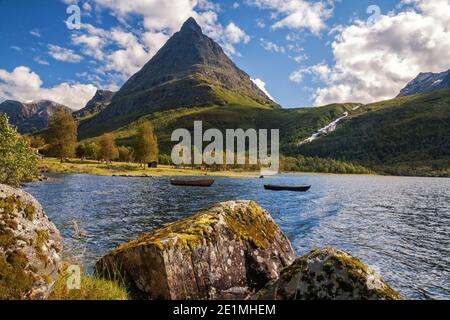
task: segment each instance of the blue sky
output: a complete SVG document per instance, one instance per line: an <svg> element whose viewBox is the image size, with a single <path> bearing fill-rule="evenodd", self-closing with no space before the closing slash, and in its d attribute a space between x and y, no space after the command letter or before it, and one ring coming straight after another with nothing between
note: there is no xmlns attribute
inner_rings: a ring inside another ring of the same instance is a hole
<svg viewBox="0 0 450 320"><path fill-rule="evenodd" d="M79 0L0 0L0 101L6 99L29 100L51 98L74 108L80 108L94 91L95 87L117 89L155 53L170 35L177 31L182 22L193 14L207 34L223 45L234 62L260 84L264 81L267 91L284 107L311 106L343 101L368 102L391 98L418 73L424 71L442 71L450 68L450 36L448 28L449 18L441 12L450 12L449 0L361 0L357 1L257 0L232 1L184 0ZM69 16L65 9L76 3L81 9L81 30L69 30L65 22ZM367 12L370 5L376 5L375 11ZM377 9L381 14L371 21Z"/></svg>

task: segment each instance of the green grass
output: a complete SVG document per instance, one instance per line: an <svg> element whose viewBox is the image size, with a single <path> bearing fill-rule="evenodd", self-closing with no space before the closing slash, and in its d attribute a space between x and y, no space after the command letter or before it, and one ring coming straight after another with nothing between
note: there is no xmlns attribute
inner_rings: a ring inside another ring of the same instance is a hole
<svg viewBox="0 0 450 320"><path fill-rule="evenodd" d="M259 171L244 171L234 170L213 172L187 168L177 168L170 166L160 166L157 168L148 168L144 169L140 164L131 164L115 162L109 165L95 161L85 160L87 161L73 160L62 163L57 159L53 158L46 158L40 162L40 166L41 170L49 173L66 174L85 174L103 176L145 177L148 176L160 177L171 176L209 176L214 177L214 176L238 178L251 177L259 177Z"/></svg>
<svg viewBox="0 0 450 320"><path fill-rule="evenodd" d="M53 287L53 291L48 300L55 300L53 301L66 300L72 301L79 300L85 301L96 300L130 300L129 294L125 288L125 286L119 283L106 280L82 274L80 289L69 290L67 284L69 276L65 270Z"/></svg>

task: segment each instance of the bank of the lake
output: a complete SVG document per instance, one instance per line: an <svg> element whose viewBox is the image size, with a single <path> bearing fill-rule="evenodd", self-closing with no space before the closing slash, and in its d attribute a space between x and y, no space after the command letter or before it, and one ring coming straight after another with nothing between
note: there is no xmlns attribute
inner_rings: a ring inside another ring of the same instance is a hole
<svg viewBox="0 0 450 320"><path fill-rule="evenodd" d="M111 164L90 160L84 160L74 159L63 162L54 158L43 158L40 163L40 169L42 173L61 174L83 174L100 176L136 177L162 177L173 176L171 177L184 176L200 177L202 176L240 178L251 178L260 176L260 171L241 171L235 170L231 171L208 171L192 168L178 168L173 166L161 165L156 168L145 168L141 165L133 163L128 163L112 162Z"/></svg>
<svg viewBox="0 0 450 320"><path fill-rule="evenodd" d="M165 177L169 176L176 177L188 176L197 177L205 176L216 177L241 178L253 178L262 176L260 171L250 171L233 169L224 171L202 170L195 168L184 167L184 168L166 165L159 165L158 168L144 168L141 164L132 163L112 162L110 165L103 162L88 160L73 159L62 162L58 159L52 158L43 158L40 163L40 169L43 173L60 174L84 174L100 176L142 177ZM302 175L308 174L331 175L344 175L369 176L376 175L376 173L364 172L358 174L325 172L293 171L285 172L284 170L283 174Z"/></svg>

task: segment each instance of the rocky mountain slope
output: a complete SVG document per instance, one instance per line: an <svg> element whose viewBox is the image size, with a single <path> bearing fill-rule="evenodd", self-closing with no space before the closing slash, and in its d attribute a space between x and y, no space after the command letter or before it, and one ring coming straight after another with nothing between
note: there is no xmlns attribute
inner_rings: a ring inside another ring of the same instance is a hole
<svg viewBox="0 0 450 320"><path fill-rule="evenodd" d="M107 108L110 104L115 94L116 93L111 91L105 90L97 90L95 95L86 105L83 109L74 112L73 115L75 118L81 120L95 115Z"/></svg>
<svg viewBox="0 0 450 320"><path fill-rule="evenodd" d="M108 126L104 129L112 130L129 123L144 115L157 111L180 108L235 105L254 106L265 108L275 108L279 106L274 102L253 83L248 75L236 66L217 43L203 34L201 29L194 19L190 18L183 26L138 73L131 77L117 93L112 100L111 106L101 112L96 116L80 124L80 132L89 131L99 125Z"/></svg>
<svg viewBox="0 0 450 320"><path fill-rule="evenodd" d="M401 91L399 96L407 96L422 93L429 93L438 90L446 89L450 88L450 69L446 71L439 73L421 73L413 80L403 89Z"/></svg>
<svg viewBox="0 0 450 320"><path fill-rule="evenodd" d="M65 106L52 101L44 100L27 103L18 102L18 101L7 100L0 104L0 112L8 115L10 123L18 128L18 131L23 134L30 134L38 132L47 128L49 118L58 111L63 110L72 114L73 110Z"/></svg>

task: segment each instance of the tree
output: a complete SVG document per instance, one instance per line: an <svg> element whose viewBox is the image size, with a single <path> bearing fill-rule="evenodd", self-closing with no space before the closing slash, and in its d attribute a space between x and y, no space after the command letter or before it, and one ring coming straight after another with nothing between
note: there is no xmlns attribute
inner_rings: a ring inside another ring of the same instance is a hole
<svg viewBox="0 0 450 320"><path fill-rule="evenodd" d="M81 143L83 144L79 144L76 148L76 157L81 159L82 160L86 158L87 158L86 153L86 143Z"/></svg>
<svg viewBox="0 0 450 320"><path fill-rule="evenodd" d="M102 158L105 162L110 163L114 160L118 158L119 156L118 148L117 148L114 135L110 133L106 133L101 137L100 144L100 153Z"/></svg>
<svg viewBox="0 0 450 320"><path fill-rule="evenodd" d="M31 148L28 140L18 134L16 129L9 125L9 121L6 115L2 114L0 117L0 183L7 184L13 186L17 186L22 182L31 180L38 175L38 160L37 155L33 149Z"/></svg>
<svg viewBox="0 0 450 320"><path fill-rule="evenodd" d="M122 146L118 148L119 154L119 160L122 162L128 162L132 161L133 151L131 148L123 146Z"/></svg>
<svg viewBox="0 0 450 320"><path fill-rule="evenodd" d="M101 152L100 147L97 143L93 142L89 142L85 143L85 154L86 158L93 160L101 160Z"/></svg>
<svg viewBox="0 0 450 320"><path fill-rule="evenodd" d="M153 161L158 161L158 147L157 138L153 127L150 123L146 122L139 128L135 146L135 153L134 151L135 160L144 165L144 166L149 163Z"/></svg>
<svg viewBox="0 0 450 320"><path fill-rule="evenodd" d="M30 135L31 136L26 136L29 142L31 147L35 149L42 149L45 145L45 140L44 138L40 136L36 136Z"/></svg>
<svg viewBox="0 0 450 320"><path fill-rule="evenodd" d="M49 118L49 123L47 137L51 154L59 158L63 162L66 158L70 158L75 156L76 151L77 137L77 125L74 119L70 113L62 110L57 112Z"/></svg>

